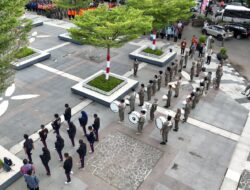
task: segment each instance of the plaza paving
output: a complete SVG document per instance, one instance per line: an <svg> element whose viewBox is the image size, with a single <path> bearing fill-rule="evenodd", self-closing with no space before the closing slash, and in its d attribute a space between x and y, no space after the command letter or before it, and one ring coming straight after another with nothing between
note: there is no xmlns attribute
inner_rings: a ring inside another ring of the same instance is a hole
<svg viewBox="0 0 250 190"><path fill-rule="evenodd" d="M45 19L45 25L32 29L38 32L36 39L30 46L42 50L48 50L51 54L51 59L25 69L16 73L14 95L29 94L40 95L34 98L22 100L13 100L7 97L9 104L8 110L0 118L0 144L14 152L21 159L26 158L19 143L22 139L23 133L34 134L39 128L41 123L47 124L52 120L54 113L62 114L64 110L64 104L69 103L74 113L73 120L77 127L77 139L83 138L86 143L78 123L79 111L84 108L89 115L89 126L93 121L93 113L97 113L101 119L100 142L96 143L96 150L94 154L87 155L85 170L78 170L78 164L79 160L76 151L70 144L64 123L62 129L62 135L66 142L64 150L68 152L73 156L74 162L72 182L68 187L64 185L65 178L62 165L58 160L56 152L53 150L55 137L51 132L48 137L48 145L52 155L51 163L52 177L47 177L38 155L40 154L42 145L39 140L35 142L35 149L33 154L36 173L40 180L40 189L52 190L63 189L69 189L76 190L80 189L99 190L127 189L156 190L215 190L220 189L235 148L244 129L249 110L245 97L239 93L244 87L245 81L228 64L224 68L224 74L222 79L221 90L217 91L210 89L208 94L202 98L196 109L191 112L190 119L187 123L181 124L180 129L177 133L171 131L169 135L169 143L165 146L160 145L161 137L159 130L155 128L154 123L147 121L142 135L135 135L136 127L130 124L127 117L122 125L117 123L118 115L113 113L106 107L71 93L70 88L80 80L85 78L105 67L105 50L85 45L80 46L58 40L57 35L64 33L70 24ZM128 59L128 54L140 46L151 42L142 37L117 49L112 49L111 72L122 75L131 75L132 61ZM200 80L195 77L196 83L188 83L188 74L191 62L183 72L183 84L178 98L173 98L170 109L176 111L177 107L182 107L182 102ZM137 78L129 76L133 79L146 83L160 70L164 69L142 63ZM159 108L156 114L158 116L163 115L166 111L162 97L167 91L166 87L155 93L159 100ZM22 177L7 190L24 190L26 186ZM216 68L215 58L207 69L214 72ZM141 108L136 106L137 111ZM158 43L165 43L163 40Z"/></svg>

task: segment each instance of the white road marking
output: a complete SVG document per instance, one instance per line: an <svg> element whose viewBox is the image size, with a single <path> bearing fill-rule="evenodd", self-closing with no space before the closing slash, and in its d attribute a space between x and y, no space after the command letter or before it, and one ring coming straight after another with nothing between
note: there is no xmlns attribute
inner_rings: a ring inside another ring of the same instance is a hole
<svg viewBox="0 0 250 190"><path fill-rule="evenodd" d="M217 135L219 135L232 140L238 142L240 137L240 136L236 134L225 130L214 126L204 122L194 119L189 117L187 121L187 123L188 123L197 127L205 130ZM158 106L157 109L158 112L162 114L166 115L166 112L173 117L175 116L175 112L171 110L163 108Z"/></svg>
<svg viewBox="0 0 250 190"><path fill-rule="evenodd" d="M53 68L40 63L35 64L33 65L37 67L45 70L55 74L58 75L62 76L63 77L67 78L71 80L73 80L77 82L79 82L83 80L83 79L80 78L70 74L64 72Z"/></svg>
<svg viewBox="0 0 250 190"><path fill-rule="evenodd" d="M71 43L69 42L65 42L65 43L58 45L48 49L47 49L43 51L48 52L58 49L67 45Z"/></svg>

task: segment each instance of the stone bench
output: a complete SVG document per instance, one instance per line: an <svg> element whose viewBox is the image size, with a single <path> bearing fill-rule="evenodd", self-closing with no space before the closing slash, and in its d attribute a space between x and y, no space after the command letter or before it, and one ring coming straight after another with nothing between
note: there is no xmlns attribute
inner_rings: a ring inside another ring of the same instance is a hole
<svg viewBox="0 0 250 190"><path fill-rule="evenodd" d="M13 164L13 166L11 166L11 171L7 172L4 171L0 172L0 188L1 190L5 189L22 176L22 174L20 172L20 168L23 164L22 160L21 160L13 154L0 145L0 158L2 161L4 157L6 157L12 160Z"/></svg>

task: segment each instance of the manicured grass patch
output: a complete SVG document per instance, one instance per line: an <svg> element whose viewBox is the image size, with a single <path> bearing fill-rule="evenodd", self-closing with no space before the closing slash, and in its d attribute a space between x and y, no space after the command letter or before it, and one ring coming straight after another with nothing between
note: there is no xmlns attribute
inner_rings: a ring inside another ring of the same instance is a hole
<svg viewBox="0 0 250 190"><path fill-rule="evenodd" d="M159 56L161 56L164 52L162 50L158 49L152 50L151 48L147 48L143 50L143 52L156 55Z"/></svg>
<svg viewBox="0 0 250 190"><path fill-rule="evenodd" d="M108 92L112 90L123 82L123 80L116 78L112 76L109 77L109 80L106 80L105 78L105 74L103 74L99 76L92 80L87 83L89 85L93 87L97 88L106 92Z"/></svg>
<svg viewBox="0 0 250 190"><path fill-rule="evenodd" d="M31 49L27 47L22 47L24 48L19 49L17 53L15 54L15 58L20 59L26 57L35 53L36 52Z"/></svg>

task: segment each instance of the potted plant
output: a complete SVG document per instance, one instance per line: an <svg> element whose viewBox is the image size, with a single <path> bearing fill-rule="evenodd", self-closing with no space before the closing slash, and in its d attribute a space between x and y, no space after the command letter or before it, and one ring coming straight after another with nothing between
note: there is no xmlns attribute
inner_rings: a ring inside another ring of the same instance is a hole
<svg viewBox="0 0 250 190"><path fill-rule="evenodd" d="M222 60L226 60L228 57L227 53L227 49L225 48L221 48L219 53L217 53L217 58L219 61Z"/></svg>

